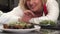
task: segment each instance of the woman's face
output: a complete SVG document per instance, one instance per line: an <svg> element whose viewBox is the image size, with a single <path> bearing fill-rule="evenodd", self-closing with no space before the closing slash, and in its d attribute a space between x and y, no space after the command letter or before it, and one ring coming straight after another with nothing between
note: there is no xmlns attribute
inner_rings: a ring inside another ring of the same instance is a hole
<svg viewBox="0 0 60 34"><path fill-rule="evenodd" d="M40 0L27 0L26 3L29 9L35 12L41 9L42 7L42 1Z"/></svg>

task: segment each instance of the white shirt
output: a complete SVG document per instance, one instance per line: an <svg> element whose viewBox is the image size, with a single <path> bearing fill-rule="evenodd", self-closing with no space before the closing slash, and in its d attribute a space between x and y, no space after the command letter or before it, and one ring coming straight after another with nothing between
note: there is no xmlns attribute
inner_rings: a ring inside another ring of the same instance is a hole
<svg viewBox="0 0 60 34"><path fill-rule="evenodd" d="M59 6L57 2L55 1L57 0L47 0L46 7L47 5L48 15L47 16L43 16L38 18L33 18L30 20L29 21L29 22L39 24L39 22L41 22L43 20L48 20L57 21L59 14ZM18 22L18 18L21 18L23 15L24 14L22 8L21 10L20 6L15 7L12 11L11 11L7 13L2 14L0 18L0 23L7 23L14 22Z"/></svg>

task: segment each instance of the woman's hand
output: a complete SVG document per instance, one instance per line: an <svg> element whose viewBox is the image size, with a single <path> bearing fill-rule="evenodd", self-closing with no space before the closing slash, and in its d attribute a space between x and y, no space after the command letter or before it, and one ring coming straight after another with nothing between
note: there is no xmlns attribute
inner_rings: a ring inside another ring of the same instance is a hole
<svg viewBox="0 0 60 34"><path fill-rule="evenodd" d="M29 22L29 20L35 16L33 12L29 10L25 10L27 11L24 11L24 14L21 20L20 18L19 21L28 22Z"/></svg>

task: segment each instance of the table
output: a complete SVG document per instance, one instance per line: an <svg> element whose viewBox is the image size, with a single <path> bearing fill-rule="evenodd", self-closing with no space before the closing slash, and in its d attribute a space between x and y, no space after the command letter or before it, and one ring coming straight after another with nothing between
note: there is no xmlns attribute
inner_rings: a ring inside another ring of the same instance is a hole
<svg viewBox="0 0 60 34"><path fill-rule="evenodd" d="M50 29L42 29L39 31L34 31L26 33L21 33L17 32L19 33L14 32L16 33L11 32L7 32L3 31L0 30L0 34L60 34L60 30L56 30Z"/></svg>
<svg viewBox="0 0 60 34"><path fill-rule="evenodd" d="M0 30L0 34L60 34L60 21L58 21L58 23L56 27L58 29L54 29L52 28L50 29L46 28L42 28L38 31L33 31L26 33L20 33L18 32L19 33L14 32L16 33L11 32L7 32L3 31Z"/></svg>

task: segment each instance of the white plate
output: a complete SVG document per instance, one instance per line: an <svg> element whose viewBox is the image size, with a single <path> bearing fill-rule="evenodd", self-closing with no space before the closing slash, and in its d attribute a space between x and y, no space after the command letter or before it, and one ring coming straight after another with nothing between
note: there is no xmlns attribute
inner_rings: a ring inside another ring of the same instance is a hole
<svg viewBox="0 0 60 34"><path fill-rule="evenodd" d="M29 32L35 30L40 30L40 26L35 25L34 28L30 29L4 29L3 26L0 26L0 30L11 32Z"/></svg>

